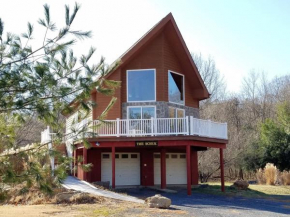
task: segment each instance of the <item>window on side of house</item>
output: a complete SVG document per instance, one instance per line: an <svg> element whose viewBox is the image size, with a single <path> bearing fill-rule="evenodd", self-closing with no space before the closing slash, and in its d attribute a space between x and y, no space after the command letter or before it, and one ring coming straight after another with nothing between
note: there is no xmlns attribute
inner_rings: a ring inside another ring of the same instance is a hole
<svg viewBox="0 0 290 217"><path fill-rule="evenodd" d="M169 117L172 118L184 118L185 116L185 110L183 109L176 108L172 107L169 107Z"/></svg>
<svg viewBox="0 0 290 217"><path fill-rule="evenodd" d="M184 118L185 116L185 110L183 109L176 109L176 117L179 118Z"/></svg>
<svg viewBox="0 0 290 217"><path fill-rule="evenodd" d="M184 100L184 76L180 74L170 71L168 73L168 86L169 102L184 105L185 101Z"/></svg>
<svg viewBox="0 0 290 217"><path fill-rule="evenodd" d="M127 70L127 101L130 102L139 102L152 101L156 101L156 82L155 69L145 69L143 70Z"/></svg>
<svg viewBox="0 0 290 217"><path fill-rule="evenodd" d="M144 107L128 107L128 119L151 119L151 117L155 118L155 108L156 107L152 106Z"/></svg>

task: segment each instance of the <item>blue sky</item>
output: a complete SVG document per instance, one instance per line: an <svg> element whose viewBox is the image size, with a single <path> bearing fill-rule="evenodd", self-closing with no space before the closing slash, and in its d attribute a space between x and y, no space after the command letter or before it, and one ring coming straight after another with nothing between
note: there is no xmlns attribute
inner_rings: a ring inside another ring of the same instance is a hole
<svg viewBox="0 0 290 217"><path fill-rule="evenodd" d="M184 0L173 1L157 0L140 1L136 0L109 1L92 1L85 0L77 2L83 5L74 24L74 29L93 30L94 37L75 46L76 53L85 53L91 44L97 48L96 62L100 55L104 55L109 63L116 59L147 31L171 11L190 51L202 54L205 58L209 55L213 57L218 68L225 77L229 91L235 92L239 91L244 76L253 69L259 72L264 71L269 79L290 73L290 1L286 0ZM37 24L37 19L43 16L42 5L47 2L51 7L53 20L58 24L64 24L64 11L63 6L69 2L62 0L55 1L33 0L20 1L10 0L0 6L0 17L4 20L6 30L16 33L25 32L27 20L35 24L35 44L42 42L36 40L44 35L44 29ZM75 1L70 1L72 6Z"/></svg>
<svg viewBox="0 0 290 217"><path fill-rule="evenodd" d="M249 0L233 1L206 1L187 1L182 4L172 3L166 6L165 10L173 9L172 11L190 50L194 52L200 52L205 56L210 55L215 59L217 66L224 75L227 81L229 90L234 91L238 91L243 77L250 71L254 69L259 72L264 71L270 79L276 76L282 75L290 73L290 15L289 11L290 7L290 1ZM166 5L164 0L162 4Z"/></svg>

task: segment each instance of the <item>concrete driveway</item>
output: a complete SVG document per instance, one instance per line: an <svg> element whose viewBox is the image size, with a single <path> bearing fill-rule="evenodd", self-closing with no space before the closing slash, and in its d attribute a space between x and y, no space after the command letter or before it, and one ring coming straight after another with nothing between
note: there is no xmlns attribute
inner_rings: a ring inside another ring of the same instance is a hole
<svg viewBox="0 0 290 217"><path fill-rule="evenodd" d="M281 202L263 199L250 198L234 197L221 196L198 193L193 191L193 193L191 196L187 196L186 189L182 188L178 189L178 193L162 193L155 190L144 188L136 189L122 189L121 191L131 196L137 197L143 199L149 196L152 196L156 194L160 194L169 198L172 200L172 207L177 209L184 210L188 211L188 216L201 217L233 217L237 216L254 217L279 217L290 216L290 196L285 196Z"/></svg>
<svg viewBox="0 0 290 217"><path fill-rule="evenodd" d="M96 187L85 181L83 181L71 176L68 176L62 185L64 188L73 190L78 191L89 193L100 196L126 201L140 203L144 203L144 201L139 199L138 198L120 194L110 191L103 190Z"/></svg>

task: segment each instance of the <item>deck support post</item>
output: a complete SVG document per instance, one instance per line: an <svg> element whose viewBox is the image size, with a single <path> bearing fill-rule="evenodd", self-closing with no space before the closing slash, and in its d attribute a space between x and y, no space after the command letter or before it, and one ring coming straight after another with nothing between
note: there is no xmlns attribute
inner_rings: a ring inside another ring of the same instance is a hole
<svg viewBox="0 0 290 217"><path fill-rule="evenodd" d="M88 151L84 146L83 148L83 164L87 164L88 163L87 156L87 151ZM86 181L87 181L87 172L83 171L83 180Z"/></svg>
<svg viewBox="0 0 290 217"><path fill-rule="evenodd" d="M166 149L164 148L162 149L161 150L161 159L160 157L161 161L161 189L165 189L166 187Z"/></svg>
<svg viewBox="0 0 290 217"><path fill-rule="evenodd" d="M115 189L115 147L112 147L112 188Z"/></svg>
<svg viewBox="0 0 290 217"><path fill-rule="evenodd" d="M192 185L198 185L199 174L198 171L198 152L196 150L192 150L191 153L191 177Z"/></svg>
<svg viewBox="0 0 290 217"><path fill-rule="evenodd" d="M221 191L224 192L225 192L224 176L224 169L223 154L223 150L224 149L220 148L220 169L221 175L220 173L221 177Z"/></svg>
<svg viewBox="0 0 290 217"><path fill-rule="evenodd" d="M191 147L192 146L188 145L186 147L186 153L187 169L187 194L190 195L191 195Z"/></svg>

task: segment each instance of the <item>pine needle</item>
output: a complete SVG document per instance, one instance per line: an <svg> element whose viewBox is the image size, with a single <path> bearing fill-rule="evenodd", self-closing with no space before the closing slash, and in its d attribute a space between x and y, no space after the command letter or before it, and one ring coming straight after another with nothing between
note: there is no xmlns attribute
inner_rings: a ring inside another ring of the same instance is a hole
<svg viewBox="0 0 290 217"><path fill-rule="evenodd" d="M65 15L66 25L69 26L70 25L70 21L69 17L70 9L68 5L65 5Z"/></svg>

